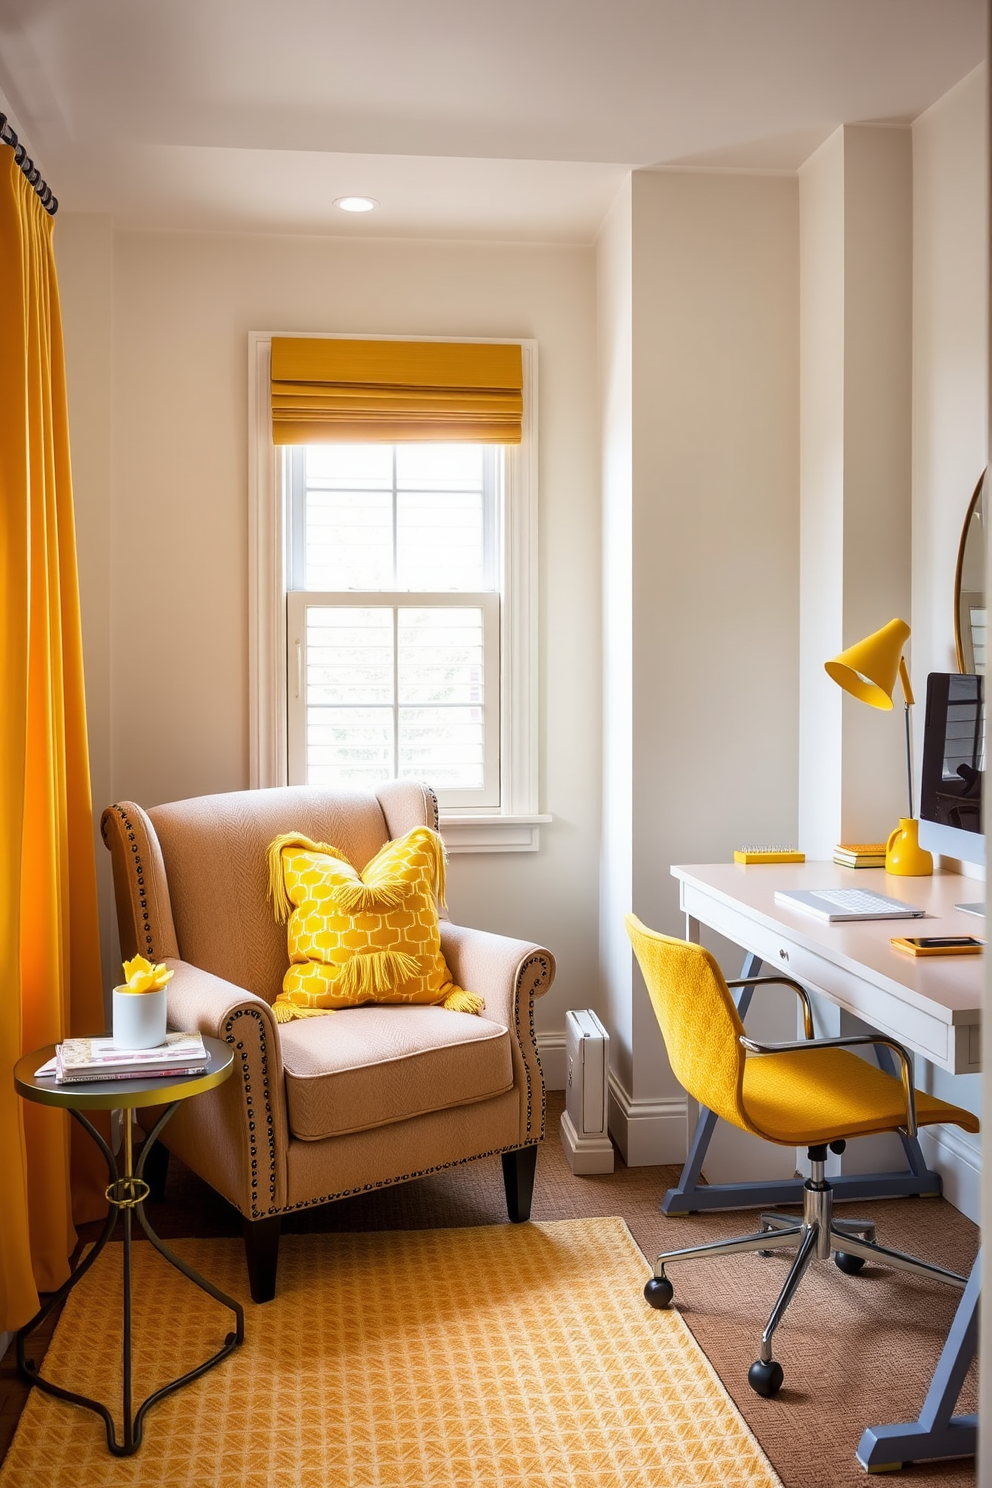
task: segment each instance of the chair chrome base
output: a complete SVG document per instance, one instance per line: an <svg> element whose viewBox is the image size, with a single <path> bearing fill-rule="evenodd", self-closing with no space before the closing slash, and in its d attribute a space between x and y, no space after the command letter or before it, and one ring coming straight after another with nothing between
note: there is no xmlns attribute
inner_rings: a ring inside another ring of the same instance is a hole
<svg viewBox="0 0 992 1488"><path fill-rule="evenodd" d="M950 1271L876 1244L873 1222L833 1218L833 1188L825 1178L825 1149L811 1149L811 1176L803 1185L804 1209L802 1220L779 1213L761 1213L759 1231L741 1237L663 1253L655 1261L654 1274L644 1287L645 1299L656 1308L668 1307L674 1292L666 1271L667 1263L754 1251L766 1255L776 1248L796 1248L796 1256L762 1335L759 1359L750 1367L749 1384L759 1395L774 1396L784 1382L782 1368L772 1356L771 1339L814 1257L827 1261L832 1254L840 1270L855 1274L869 1260L939 1280L963 1290L968 1279Z"/></svg>

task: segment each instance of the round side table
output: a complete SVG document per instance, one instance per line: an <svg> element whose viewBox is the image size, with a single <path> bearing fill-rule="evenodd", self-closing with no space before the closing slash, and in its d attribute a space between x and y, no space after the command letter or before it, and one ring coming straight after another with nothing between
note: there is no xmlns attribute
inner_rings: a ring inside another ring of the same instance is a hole
<svg viewBox="0 0 992 1488"><path fill-rule="evenodd" d="M109 1451L116 1456L131 1456L141 1443L144 1416L156 1402L203 1375L244 1341L244 1314L242 1306L195 1271L156 1235L145 1213L144 1202L150 1191L142 1173L150 1150L180 1102L220 1084L230 1076L233 1066L233 1048L218 1039L203 1036L210 1060L205 1073L189 1076L167 1076L65 1083L37 1076L34 1072L56 1053L53 1045L22 1057L14 1068L14 1082L18 1095L38 1103L67 1109L99 1146L107 1164L110 1181L106 1194L110 1207L102 1235L61 1288L49 1296L35 1316L16 1333L17 1368L24 1379L49 1394L94 1411L104 1420ZM234 1312L236 1330L227 1334L224 1345L207 1360L153 1393L132 1414L131 1307L132 1214L136 1215L144 1233L164 1259L205 1292ZM123 1219L123 1439L119 1442L108 1406L43 1379L34 1361L25 1357L25 1346L29 1337L84 1277L109 1240L121 1215ZM123 1167L119 1166L110 1147L84 1113L88 1110L123 1110ZM134 1167L130 1113L138 1107L163 1106L167 1107L146 1139Z"/></svg>

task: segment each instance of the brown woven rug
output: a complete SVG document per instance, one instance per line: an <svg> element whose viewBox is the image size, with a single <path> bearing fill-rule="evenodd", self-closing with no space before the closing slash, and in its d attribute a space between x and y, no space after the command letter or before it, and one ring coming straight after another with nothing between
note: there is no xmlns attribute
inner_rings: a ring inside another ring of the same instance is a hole
<svg viewBox="0 0 992 1488"><path fill-rule="evenodd" d="M102 1423L91 1413L33 1391L0 1474L2 1488L46 1488L62 1483L97 1488L316 1488L534 1488L781 1488L780 1481L678 1313L655 1313L637 1295L649 1270L620 1218L394 1233L290 1236L284 1242L277 1299L261 1308L247 1302L246 1343L213 1371L149 1411L139 1453L124 1461L108 1456ZM217 1348L231 1318L144 1245L136 1246L135 1381L137 1401ZM44 1374L53 1381L112 1403L120 1393L120 1247L110 1247L68 1301L46 1360ZM180 1241L176 1249L228 1292L246 1299L242 1256L236 1240Z"/></svg>

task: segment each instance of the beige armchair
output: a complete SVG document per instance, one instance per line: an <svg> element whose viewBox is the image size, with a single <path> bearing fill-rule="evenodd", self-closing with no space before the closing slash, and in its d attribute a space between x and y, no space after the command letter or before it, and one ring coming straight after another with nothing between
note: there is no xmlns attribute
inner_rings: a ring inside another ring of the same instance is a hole
<svg viewBox="0 0 992 1488"><path fill-rule="evenodd" d="M207 796L144 810L130 801L104 811L101 830L112 857L122 955L166 962L175 972L169 986L169 1025L216 1036L236 1048L235 1075L219 1088L180 1106L162 1135L168 1148L234 1205L242 1215L251 1294L258 1303L274 1296L281 1215L418 1176L500 1152L510 1220L529 1218L537 1149L544 1132L544 1090L533 1025L533 1005L554 981L555 958L541 946L451 924L441 915L442 948L455 983L486 998L481 1017L434 1007L365 1006L279 1025L270 1011L287 965L286 928L275 921L268 897L266 846L279 834L294 831L335 844L361 869L387 841L423 824L437 827L437 802L427 786L393 781L372 793L290 787Z"/></svg>

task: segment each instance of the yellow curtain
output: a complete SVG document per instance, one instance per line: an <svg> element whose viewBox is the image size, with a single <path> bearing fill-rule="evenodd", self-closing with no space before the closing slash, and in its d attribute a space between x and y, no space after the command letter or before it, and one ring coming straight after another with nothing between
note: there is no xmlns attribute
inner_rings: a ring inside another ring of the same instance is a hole
<svg viewBox="0 0 992 1488"><path fill-rule="evenodd" d="M65 1280L77 1222L105 1213L94 1143L70 1139L66 1113L21 1101L13 1091L12 1066L20 1055L74 1033L96 1032L103 1026L93 831L83 692L82 659L61 324L52 242L53 221L15 162L12 149L0 149L0 697L0 1046L0 1118L5 1136L5 1177L0 1226L0 1328L16 1328L37 1310L37 1290L51 1290ZM70 1146L78 1155L80 1180L70 1192Z"/></svg>
<svg viewBox="0 0 992 1488"><path fill-rule="evenodd" d="M522 354L520 344L396 341L275 337L272 341L272 396L273 440L277 446L347 440L364 442L459 441L520 444L522 420Z"/></svg>

